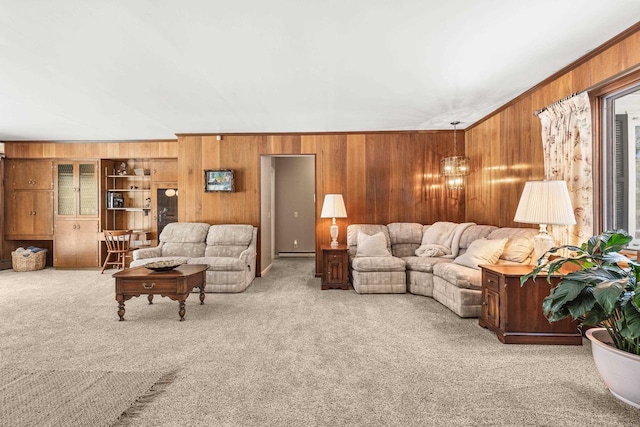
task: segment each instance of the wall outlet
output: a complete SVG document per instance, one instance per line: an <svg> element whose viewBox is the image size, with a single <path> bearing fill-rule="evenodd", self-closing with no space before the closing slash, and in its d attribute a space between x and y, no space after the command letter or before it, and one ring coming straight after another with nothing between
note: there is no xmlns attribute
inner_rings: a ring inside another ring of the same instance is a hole
<svg viewBox="0 0 640 427"><path fill-rule="evenodd" d="M296 240L294 240L293 245L294 248L297 248L298 246L298 241Z"/></svg>
<svg viewBox="0 0 640 427"><path fill-rule="evenodd" d="M297 218L298 216L298 212L296 211L294 211L294 217Z"/></svg>

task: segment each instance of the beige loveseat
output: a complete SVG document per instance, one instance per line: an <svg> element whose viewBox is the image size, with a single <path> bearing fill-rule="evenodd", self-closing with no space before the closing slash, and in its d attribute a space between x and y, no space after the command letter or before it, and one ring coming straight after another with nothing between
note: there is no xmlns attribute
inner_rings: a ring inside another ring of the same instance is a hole
<svg viewBox="0 0 640 427"><path fill-rule="evenodd" d="M533 240L536 230L520 228L500 228L488 225L446 223L458 233L451 239L452 253L438 256L416 256L416 251L425 247L423 238L430 227L443 224L425 225L414 223L393 223L387 225L353 224L347 227L347 244L349 248L349 273L352 284L357 293L410 293L432 297L462 317L478 317L481 310L481 271L478 264L528 264L532 262ZM371 236L381 232L384 237L388 254L370 256L359 254L358 241L361 233Z"/></svg>
<svg viewBox="0 0 640 427"><path fill-rule="evenodd" d="M142 266L148 263L162 260L171 259L190 264L208 264L206 275L206 292L242 292L249 286L255 277L256 259L257 228L250 225L234 224L221 224L211 225L204 223L177 222L168 224L163 230L159 237L160 244L156 247L136 249L133 253L133 260L130 267Z"/></svg>

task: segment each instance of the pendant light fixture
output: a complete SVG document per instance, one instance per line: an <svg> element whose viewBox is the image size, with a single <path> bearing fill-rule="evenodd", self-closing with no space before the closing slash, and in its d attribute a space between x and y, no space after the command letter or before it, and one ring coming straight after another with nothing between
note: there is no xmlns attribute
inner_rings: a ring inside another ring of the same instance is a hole
<svg viewBox="0 0 640 427"><path fill-rule="evenodd" d="M461 122L457 121L450 122L454 127L454 155L452 156L443 158L440 163L440 173L445 179L445 185L447 189L454 190L459 190L464 188L466 183L466 177L470 171L470 161L468 157L464 156L457 156L457 137L456 126Z"/></svg>

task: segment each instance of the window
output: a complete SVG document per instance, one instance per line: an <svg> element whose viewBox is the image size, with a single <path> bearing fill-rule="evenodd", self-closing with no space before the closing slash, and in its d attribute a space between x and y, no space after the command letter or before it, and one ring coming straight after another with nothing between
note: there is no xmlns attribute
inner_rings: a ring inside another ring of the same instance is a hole
<svg viewBox="0 0 640 427"><path fill-rule="evenodd" d="M604 229L625 229L635 238L630 246L640 248L640 83L636 83L631 86L626 87L603 97L603 127L603 148L602 152L603 166L603 215Z"/></svg>

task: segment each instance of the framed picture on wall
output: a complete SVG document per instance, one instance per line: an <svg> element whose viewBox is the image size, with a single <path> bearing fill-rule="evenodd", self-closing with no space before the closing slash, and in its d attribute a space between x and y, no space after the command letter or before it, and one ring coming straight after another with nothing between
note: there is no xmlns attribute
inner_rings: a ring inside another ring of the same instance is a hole
<svg viewBox="0 0 640 427"><path fill-rule="evenodd" d="M205 170L205 192L234 192L234 174L233 170L227 169L220 169L216 170Z"/></svg>

